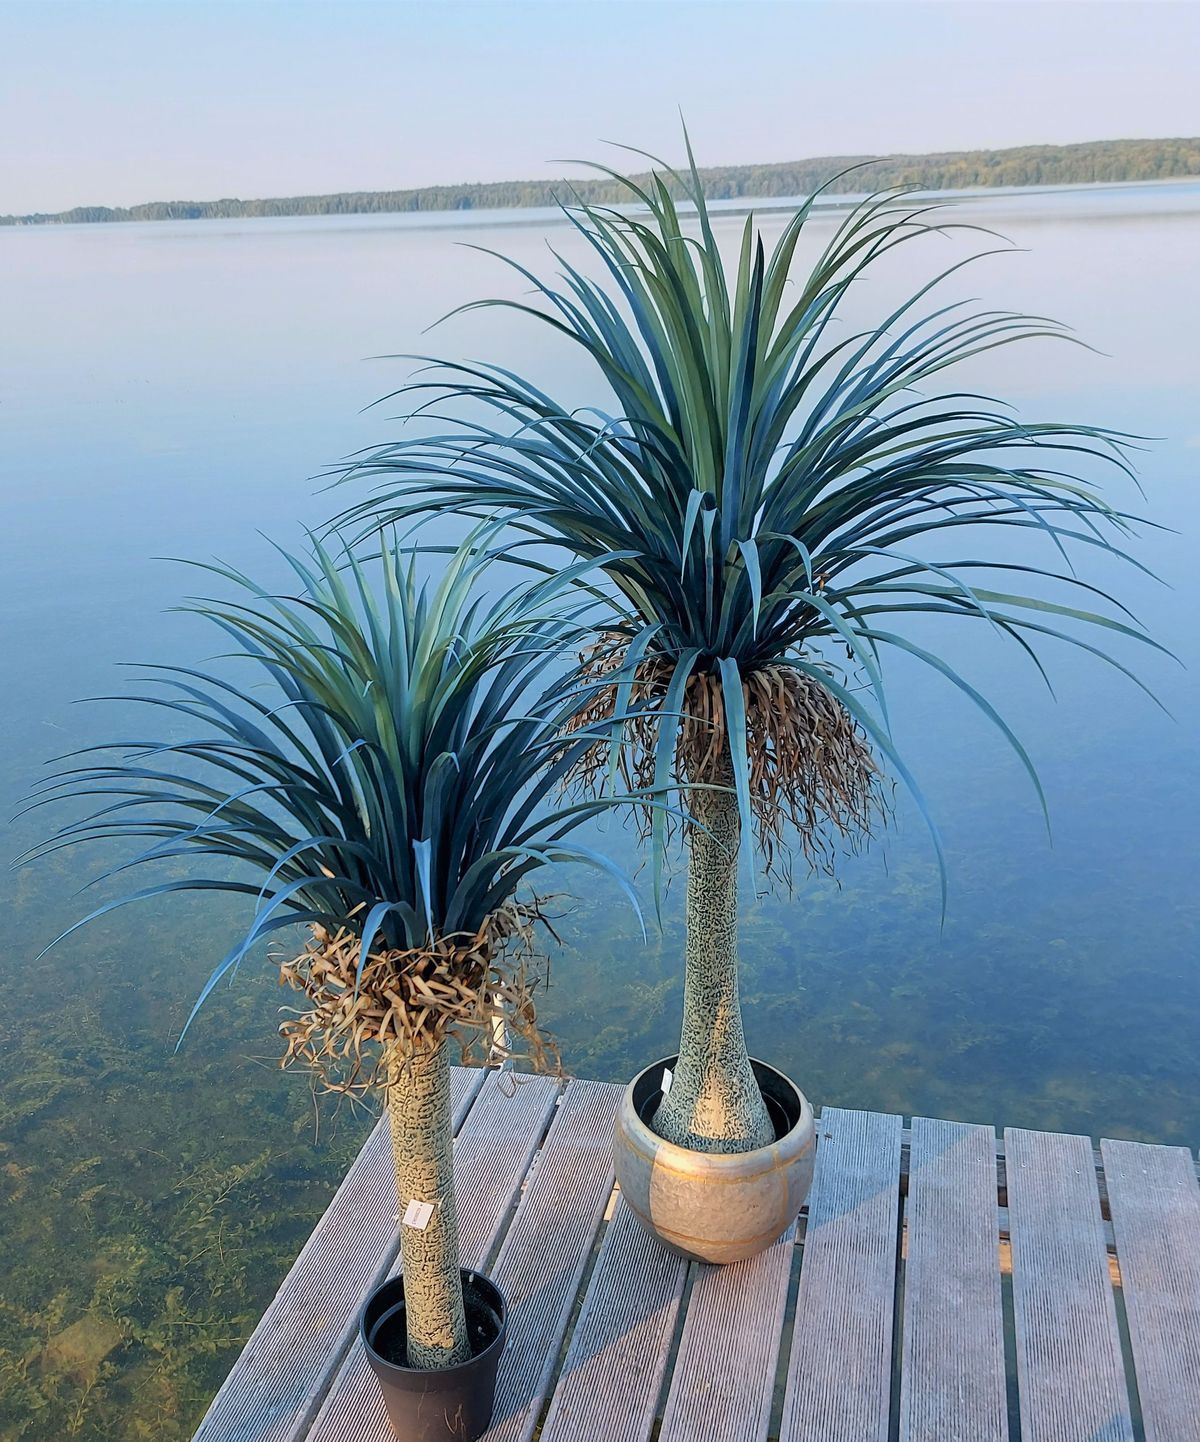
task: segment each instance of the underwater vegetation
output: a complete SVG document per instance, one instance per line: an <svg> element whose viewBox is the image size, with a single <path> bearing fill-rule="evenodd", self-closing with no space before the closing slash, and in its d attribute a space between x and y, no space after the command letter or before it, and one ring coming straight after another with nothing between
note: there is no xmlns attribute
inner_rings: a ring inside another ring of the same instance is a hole
<svg viewBox="0 0 1200 1442"><path fill-rule="evenodd" d="M213 915L183 906L134 957L120 945L120 928L100 929L56 961L56 1005L47 1009L45 978L26 963L6 975L6 1005L0 1028L0 1440L63 1438L175 1438L189 1435L364 1138L369 1117L325 1109L318 1136L308 1087L278 1070L275 1026L279 989L267 966L248 967L218 1003L219 1022L176 1057L171 1046L214 940Z"/></svg>
<svg viewBox="0 0 1200 1442"><path fill-rule="evenodd" d="M178 1055L172 1046L201 981L237 926L203 897L162 906L131 944L120 918L105 918L55 952L55 1005L48 1008L46 979L26 963L9 970L0 1035L0 1440L188 1438L364 1139L371 1117L323 1103L318 1117L305 1077L278 1070L276 968L257 955L212 999ZM1137 853L1110 858L1111 874L1139 902L1097 909L1092 887L1065 888L1050 865L1035 889L1002 834L952 863L951 908L944 933L939 931L936 862L926 847L851 860L840 882L799 876L795 896L767 895L743 919L745 1013L751 1050L800 1079L815 1101L1192 1144L1200 1134L1196 1060L1177 1013L1200 1005L1200 978L1181 969L1169 993L1138 932L1148 907L1170 908L1180 956L1200 945L1200 901L1179 897ZM677 874L669 893L664 932L642 947L629 908L606 883L552 905L563 938L539 1012L573 1073L619 1082L677 1040L683 885ZM60 891L63 924L78 912L69 865L44 865L38 894ZM630 866L634 841L613 826L599 843ZM955 829L981 836L988 797L958 815ZM32 876L27 871L11 878L17 917ZM1050 948L1037 951L1047 915L1054 919ZM51 933L59 917L39 914L38 931Z"/></svg>

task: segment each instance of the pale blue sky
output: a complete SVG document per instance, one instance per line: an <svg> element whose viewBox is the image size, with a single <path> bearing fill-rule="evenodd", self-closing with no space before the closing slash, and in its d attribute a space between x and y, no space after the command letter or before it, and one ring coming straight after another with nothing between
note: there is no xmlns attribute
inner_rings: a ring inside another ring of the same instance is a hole
<svg viewBox="0 0 1200 1442"><path fill-rule="evenodd" d="M615 139L679 157L677 108L686 114L701 163L783 160L823 154L874 153L1200 133L1200 88L1193 79L1200 47L1200 4L1172 3L1028 3L1024 0L855 3L850 0L546 0L542 2L303 0L0 0L0 213L177 198L280 195L562 174L555 157L604 155L602 140Z"/></svg>

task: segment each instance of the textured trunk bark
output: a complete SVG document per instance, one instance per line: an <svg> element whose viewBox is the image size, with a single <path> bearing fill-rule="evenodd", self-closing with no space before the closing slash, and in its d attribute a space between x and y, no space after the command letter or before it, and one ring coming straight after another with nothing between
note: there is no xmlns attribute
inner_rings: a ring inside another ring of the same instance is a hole
<svg viewBox="0 0 1200 1442"><path fill-rule="evenodd" d="M652 1129L665 1140L696 1151L726 1154L753 1150L774 1140L774 1129L751 1067L745 1043L739 997L737 941L737 874L740 822L736 797L725 791L695 791L690 800L691 813L700 825L690 829L683 1026L679 1058L669 1092L651 1122Z"/></svg>
<svg viewBox="0 0 1200 1442"><path fill-rule="evenodd" d="M432 1216L423 1231L400 1224L408 1341L408 1366L429 1370L466 1361L470 1356L458 1254L458 1235L452 1172L452 1124L449 1058L445 1044L436 1049L405 1056L393 1049L388 1066L395 1083L388 1088L388 1107L401 1220L411 1200L433 1204Z"/></svg>

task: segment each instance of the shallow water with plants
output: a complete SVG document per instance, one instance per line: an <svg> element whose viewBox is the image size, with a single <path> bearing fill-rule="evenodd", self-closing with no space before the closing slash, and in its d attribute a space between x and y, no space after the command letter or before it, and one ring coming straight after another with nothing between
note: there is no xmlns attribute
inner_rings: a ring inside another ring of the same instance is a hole
<svg viewBox="0 0 1200 1442"><path fill-rule="evenodd" d="M1060 317L1103 353L1046 344L979 359L970 384L1014 400L1022 415L1091 421L1155 437L1138 459L1146 494L1117 497L1169 530L1144 530L1136 554L1168 584L1097 563L1087 577L1114 587L1185 667L1133 647L1119 648L1172 714L1090 657L1054 650L1055 699L1025 660L987 635L953 636L954 655L1027 743L1047 789L1054 844L1018 762L966 701L915 667L888 668L894 730L943 831L950 890L943 923L936 863L920 818L901 800L890 828L865 854L745 910L742 984L750 1046L825 1103L1200 1144L1200 905L1192 811L1200 783L1194 546L1200 437L1194 378L1200 374L1200 185L1183 184L974 202L964 216L1010 235L1025 252L983 261L954 294ZM589 377L577 357L547 352L540 331L493 315L463 315L429 339L422 330L461 301L516 288L495 261L456 242L492 245L540 267L573 239L547 217L493 228L477 215L465 231L413 217L74 227L0 233L6 331L0 350L0 545L7 584L0 792L11 811L53 754L132 732L128 708L71 702L125 689L118 663L204 656L212 641L171 607L196 579L153 556L218 556L268 577L278 573L263 531L289 544L344 500L318 491L314 474L350 451L395 434L388 407L359 411L410 373L409 362L361 359L398 350L493 356L590 402ZM35 961L39 949L90 905L76 893L102 859L68 854L0 878L8 941L0 967L0 1439L187 1437L361 1142L370 1117L314 1104L304 1077L279 1073L275 971L256 956L212 999L178 1055L173 1044L204 976L237 932L233 903L185 896L112 914ZM561 934L541 1012L574 1072L619 1081L678 1042L682 875L644 946L630 909L591 874L561 874ZM918 275L899 266L856 302L878 308ZM628 867L638 865L631 837L613 822L598 841ZM45 833L36 815L8 828L9 856ZM967 238L931 241L940 262Z"/></svg>

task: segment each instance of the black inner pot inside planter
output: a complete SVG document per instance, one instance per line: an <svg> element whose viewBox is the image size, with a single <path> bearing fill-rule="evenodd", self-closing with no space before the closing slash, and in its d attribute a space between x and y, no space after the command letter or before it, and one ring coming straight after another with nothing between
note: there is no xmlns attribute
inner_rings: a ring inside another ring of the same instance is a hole
<svg viewBox="0 0 1200 1442"><path fill-rule="evenodd" d="M775 1141L781 1140L800 1123L802 1113L800 1099L794 1087L776 1071L752 1059L751 1064L775 1132ZM633 1092L633 1106L640 1120L652 1129L653 1118L662 1099L662 1080L664 1067L674 1070L679 1057L673 1056L664 1059L645 1071L635 1082Z"/></svg>
<svg viewBox="0 0 1200 1442"><path fill-rule="evenodd" d="M403 1277L397 1277L373 1298L364 1315L363 1326L368 1345L383 1360L395 1366L408 1368L406 1311L403 1293ZM481 1355L498 1337L502 1324L499 1294L487 1279L473 1275L464 1285L464 1299L468 1334L472 1357Z"/></svg>

